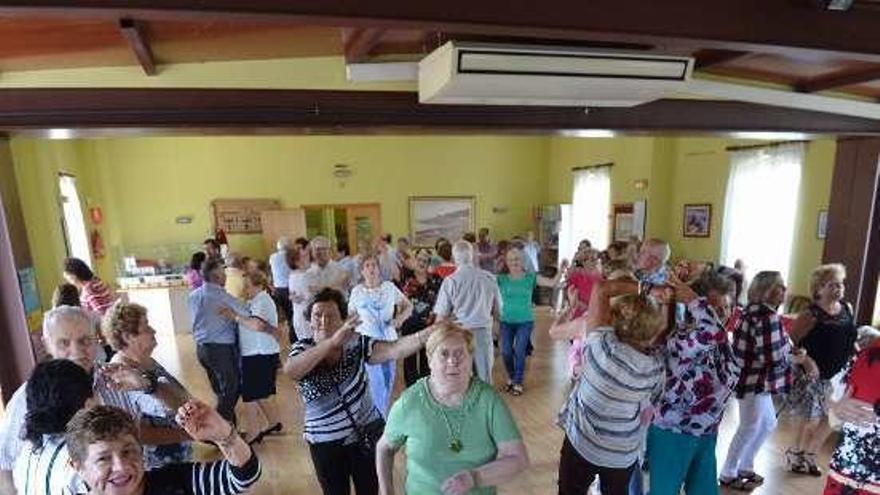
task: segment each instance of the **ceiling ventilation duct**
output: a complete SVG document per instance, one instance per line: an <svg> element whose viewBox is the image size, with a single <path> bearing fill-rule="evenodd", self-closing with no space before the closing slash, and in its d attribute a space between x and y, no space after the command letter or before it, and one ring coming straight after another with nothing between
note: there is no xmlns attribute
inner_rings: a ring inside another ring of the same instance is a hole
<svg viewBox="0 0 880 495"><path fill-rule="evenodd" d="M469 43L451 41L431 53L419 63L419 98L421 103L434 104L528 105L545 106L627 107L662 98L684 90L693 70L693 58L687 57L592 49Z"/></svg>

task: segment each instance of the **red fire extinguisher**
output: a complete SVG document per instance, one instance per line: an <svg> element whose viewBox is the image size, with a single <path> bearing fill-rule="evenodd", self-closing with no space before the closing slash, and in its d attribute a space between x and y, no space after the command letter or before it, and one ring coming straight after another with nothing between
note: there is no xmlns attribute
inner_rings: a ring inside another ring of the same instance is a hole
<svg viewBox="0 0 880 495"><path fill-rule="evenodd" d="M103 240L101 234L98 229L93 229L90 238L91 246L93 255L96 259L100 259L104 258L105 254L105 249Z"/></svg>

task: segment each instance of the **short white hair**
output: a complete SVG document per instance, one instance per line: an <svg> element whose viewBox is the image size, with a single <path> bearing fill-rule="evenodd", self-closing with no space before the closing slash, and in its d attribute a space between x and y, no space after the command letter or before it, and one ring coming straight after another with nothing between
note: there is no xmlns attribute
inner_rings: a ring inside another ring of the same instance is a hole
<svg viewBox="0 0 880 495"><path fill-rule="evenodd" d="M330 248L330 242L328 238L321 236L316 236L310 241L310 245L312 249L316 249L319 247L323 247Z"/></svg>
<svg viewBox="0 0 880 495"><path fill-rule="evenodd" d="M61 305L45 313L43 320L43 333L44 337L57 330L66 326L79 324L87 326L92 334L95 335L95 320L82 307Z"/></svg>
<svg viewBox="0 0 880 495"><path fill-rule="evenodd" d="M473 246L470 242L463 240L459 240L454 243L452 247L452 255L455 265L471 265L474 261L474 253Z"/></svg>
<svg viewBox="0 0 880 495"><path fill-rule="evenodd" d="M276 245L276 249L280 251L286 249L289 245L289 241L288 237L284 236L282 236L277 240Z"/></svg>
<svg viewBox="0 0 880 495"><path fill-rule="evenodd" d="M661 239L655 238L651 238L644 243L654 250L655 255L662 260L662 263L666 263L671 256L671 249L669 243Z"/></svg>

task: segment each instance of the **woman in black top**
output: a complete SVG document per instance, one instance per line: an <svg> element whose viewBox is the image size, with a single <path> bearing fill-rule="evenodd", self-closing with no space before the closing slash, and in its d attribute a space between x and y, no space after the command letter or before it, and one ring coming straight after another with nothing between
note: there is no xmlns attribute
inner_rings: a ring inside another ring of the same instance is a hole
<svg viewBox="0 0 880 495"><path fill-rule="evenodd" d="M126 411L109 406L100 406L83 410L76 414L67 426L66 437L71 463L88 486L88 494L165 495L233 495L245 492L259 479L261 472L260 464L255 454L241 438L234 427L227 422L213 409L201 402L193 400L186 403L178 410L177 421L195 440L215 442L225 459L216 462L171 464L148 472L144 471L142 446L137 438L138 428Z"/></svg>
<svg viewBox="0 0 880 495"><path fill-rule="evenodd" d="M432 311L443 279L434 273L429 273L430 261L430 254L425 250L421 249L416 252L414 267L411 269L403 268L400 283L400 288L413 305L413 310L411 315L402 325L400 329L402 335L412 334L424 329L433 324L435 316ZM419 352L404 359L404 374L406 386L410 386L422 377L428 376L429 372L427 354L422 348Z"/></svg>
<svg viewBox="0 0 880 495"><path fill-rule="evenodd" d="M813 302L807 310L799 314L792 326L791 337L796 345L806 351L808 358L804 365L795 369L795 382L789 398L789 404L799 421L795 445L786 451L786 463L789 470L796 473L818 476L822 474L816 462L816 452L820 449L830 432L827 419L827 402L830 391L830 379L844 368L854 353L857 334L851 306L843 301L844 294L845 268L840 263L818 266L811 274L810 286Z"/></svg>

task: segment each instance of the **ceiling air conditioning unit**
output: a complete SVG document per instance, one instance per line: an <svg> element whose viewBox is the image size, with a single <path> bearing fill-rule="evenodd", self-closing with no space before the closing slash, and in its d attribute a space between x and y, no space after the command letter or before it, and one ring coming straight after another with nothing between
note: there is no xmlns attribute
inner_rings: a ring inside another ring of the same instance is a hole
<svg viewBox="0 0 880 495"><path fill-rule="evenodd" d="M507 45L456 42L451 41L431 53L419 63L419 101L428 104L456 104L615 107L632 106L669 96L684 90L693 70L694 59L686 56L671 56L609 50L556 47Z"/></svg>

